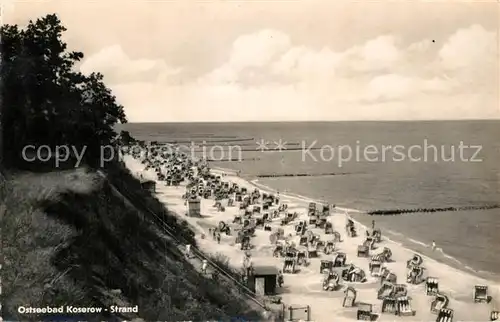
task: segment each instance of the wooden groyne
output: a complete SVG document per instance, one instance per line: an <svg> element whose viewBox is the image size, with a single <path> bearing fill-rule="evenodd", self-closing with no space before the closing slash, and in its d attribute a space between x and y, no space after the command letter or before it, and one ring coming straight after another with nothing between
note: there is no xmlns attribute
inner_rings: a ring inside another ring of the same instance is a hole
<svg viewBox="0 0 500 322"><path fill-rule="evenodd" d="M332 176L341 176L346 175L361 174L359 173L339 172L330 172L326 173L320 173L316 174L304 173L294 173L274 174L260 174L255 177L262 178L267 178L288 177L311 177Z"/></svg>
<svg viewBox="0 0 500 322"><path fill-rule="evenodd" d="M500 208L500 204L495 204L493 205L471 206L449 207L439 207L425 208L403 209L394 209L380 210L368 211L367 214L372 215L394 215L414 213L422 213L445 212L467 211L478 210L485 210L496 209Z"/></svg>

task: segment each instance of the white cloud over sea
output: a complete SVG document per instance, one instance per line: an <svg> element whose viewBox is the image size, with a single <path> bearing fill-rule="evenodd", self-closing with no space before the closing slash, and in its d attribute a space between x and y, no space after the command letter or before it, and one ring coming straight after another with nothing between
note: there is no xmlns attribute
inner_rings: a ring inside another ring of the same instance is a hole
<svg viewBox="0 0 500 322"><path fill-rule="evenodd" d="M423 16L421 24L431 24L442 29L438 34L416 33L409 28L405 31L379 27L378 33L356 32L356 25L350 26L338 18L338 23L352 28L352 40L330 41L329 34L317 36L318 28L309 32L310 38L323 37L315 42L296 35L305 30L285 24L260 23L231 34L222 32L215 34L208 29L204 35L209 38L195 49L191 42L182 56L187 60L180 63L173 62L168 53L155 53L153 49L162 46L162 38L156 33L141 35L154 39L136 41L136 46L149 46L150 50L135 50L120 37L109 37L107 45L101 42L81 64L80 69L85 73L96 71L102 72L131 121L143 122L194 121L250 121L384 119L433 119L496 118L500 116L498 97L499 79L497 30L479 20L460 22L457 14L455 26L440 26L439 19L428 23ZM334 18L323 21L324 25L337 23ZM379 13L379 25L383 23L385 17ZM178 42L190 42L188 38L179 38ZM235 17L232 25L239 24Z"/></svg>
<svg viewBox="0 0 500 322"><path fill-rule="evenodd" d="M423 117L445 118L449 116L466 117L492 117L496 110L481 105L481 99L476 100L477 96L499 82L493 70L496 65L496 34L478 25L456 30L439 49L433 59L427 62L423 59L435 44L430 38L403 48L393 35L383 35L342 52L336 52L329 48L313 49L293 43L288 35L282 31L266 29L239 36L234 42L227 61L208 73L186 84L179 85L172 81L182 70L166 66L161 60L130 60L117 44L106 48L87 59L81 67L83 71L101 70L110 82L117 96L129 107L128 113L132 119L154 120L169 108L168 119L189 120L196 117L202 120L297 120L338 119L403 118L413 111ZM126 82L127 77L139 77L146 72L157 75L156 81ZM419 59L423 60L423 64L413 64Z"/></svg>

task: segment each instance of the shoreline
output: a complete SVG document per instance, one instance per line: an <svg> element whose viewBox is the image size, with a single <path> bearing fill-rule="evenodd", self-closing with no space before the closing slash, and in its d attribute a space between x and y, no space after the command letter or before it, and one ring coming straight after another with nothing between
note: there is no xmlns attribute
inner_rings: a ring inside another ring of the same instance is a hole
<svg viewBox="0 0 500 322"><path fill-rule="evenodd" d="M384 230L383 233L386 232L391 235L391 239L385 233L385 238L392 244L402 247L419 255L428 260L433 260L443 264L447 265L464 273L473 275L489 281L495 284L500 284L500 276L492 272L478 270L464 263L452 256L447 254L440 247L435 251L430 250L430 246L421 241L409 238L399 237L404 235L400 232L389 230ZM365 231L370 223L364 221L368 218L359 218L359 215L370 215L365 212L354 208L336 207L336 209L352 214L352 220L358 225L362 227ZM246 175L243 172L239 174L241 178L246 180L253 186L264 191L275 193L279 191L268 185L259 182L259 178L248 175ZM290 198L305 202L313 202L320 203L324 201L306 196L287 191L288 192L280 192L281 195ZM212 169L228 174L236 174L237 171L229 168L215 167ZM371 216L375 218L377 216Z"/></svg>
<svg viewBox="0 0 500 322"><path fill-rule="evenodd" d="M500 285L492 281L459 269L424 255L424 265L432 276L439 278L442 291L450 298L450 308L455 310L457 320L479 321L488 319L489 311L499 306ZM356 320L355 312L342 307L343 292L330 293L322 291L319 282L321 275L317 270L320 262L315 262L298 274L286 275L285 282L289 290L278 294L286 305L297 304L310 305L314 321L330 321L333 315L338 322L352 322ZM221 213L212 207L213 199L202 200L201 211L205 215L201 218L185 217L186 207L181 196L184 191L182 187L168 187L158 180L153 172L144 171L144 166L136 159L134 163L126 162L127 166L133 173L148 172L153 180L157 182L158 189L156 195L165 206L191 225L198 234L206 233L210 226L215 226L220 221L230 220L238 209L233 207ZM231 237L224 236L220 244L208 238L198 238L200 250L212 254L221 254L228 258L230 265L237 269L241 264L243 255ZM388 264L388 268L400 278L406 279L406 261L417 252L383 235L382 246L389 246L393 253L394 262ZM373 303L374 312L379 314L378 322L401 320L393 314L381 314L381 306L376 294L379 285L375 278L370 276L368 283L352 285L356 288L359 297L364 302ZM408 285L409 294L412 298L412 306L418 313L412 321L429 321L437 318L429 310L430 297L426 296L423 290L426 286ZM365 267L368 263L367 259L356 257L356 249L363 239L365 225L356 220L359 236L354 238L345 238L339 249L348 254L349 261L359 267ZM255 242L256 248L252 255L257 265L282 265L282 260L269 255L268 237L263 238L265 233L259 230ZM215 174L224 174L223 180L236 183L249 188L256 187L263 193L277 191L269 187L265 187L256 180L251 180L246 175L235 176L237 171L215 167L210 170ZM280 194L282 202L288 204L293 211L298 210L302 212L307 209L308 202L315 199L286 192ZM493 296L493 302L487 305L474 304L471 297L474 285L487 285L490 289L489 294ZM339 207L330 217L336 227L342 227L346 219L343 210L353 210ZM291 229L290 225L284 228Z"/></svg>

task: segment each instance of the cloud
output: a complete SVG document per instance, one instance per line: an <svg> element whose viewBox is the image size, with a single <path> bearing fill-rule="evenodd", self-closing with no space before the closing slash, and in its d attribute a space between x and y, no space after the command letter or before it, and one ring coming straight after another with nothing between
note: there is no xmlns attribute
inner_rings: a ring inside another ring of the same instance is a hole
<svg viewBox="0 0 500 322"><path fill-rule="evenodd" d="M498 85L499 68L498 61L499 57L497 42L497 35L495 32L486 30L481 25L473 25L468 28L460 29L450 36L447 42L443 45L438 54L438 62L445 72L452 77L459 79L464 88L471 91L475 91L489 87L496 84L495 91L498 91L499 83Z"/></svg>
<svg viewBox="0 0 500 322"><path fill-rule="evenodd" d="M498 58L497 53L497 37L494 31L489 32L479 25L474 25L468 28L460 29L448 39L439 52L439 57L444 68L449 70L470 69L475 69L483 66Z"/></svg>
<svg viewBox="0 0 500 322"><path fill-rule="evenodd" d="M226 61L195 80L181 83L173 80L182 79L183 69L168 67L163 60L131 59L118 45L107 48L84 61L82 71L98 70L103 72L132 121L215 121L387 119L489 117L499 115L496 104L498 84L494 70L496 63L495 34L477 25L455 31L440 48L428 38L405 46L393 35L382 35L342 51L327 47L317 48L294 43L286 33L276 30L266 29L237 37L229 50ZM474 93L464 93L471 88L476 88Z"/></svg>
<svg viewBox="0 0 500 322"><path fill-rule="evenodd" d="M114 45L105 48L85 59L80 67L81 72L88 74L95 71L101 72L104 76L106 81L111 84L116 83L124 83L141 79L154 82L166 82L170 77L179 73L180 69L169 68L164 61L160 60L141 59L133 60L125 53L120 45Z"/></svg>
<svg viewBox="0 0 500 322"><path fill-rule="evenodd" d="M401 57L402 53L396 46L396 40L394 36L390 35L384 35L368 41L361 47L356 47L348 51L348 55L352 61L350 65L354 70L365 71L383 70L388 69L397 64Z"/></svg>

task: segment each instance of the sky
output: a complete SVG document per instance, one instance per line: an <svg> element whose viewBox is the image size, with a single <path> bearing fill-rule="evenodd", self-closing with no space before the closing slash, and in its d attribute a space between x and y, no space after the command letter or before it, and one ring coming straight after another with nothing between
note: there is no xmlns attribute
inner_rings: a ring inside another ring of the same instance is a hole
<svg viewBox="0 0 500 322"><path fill-rule="evenodd" d="M30 20L49 13L57 13L68 30L64 37L70 49L84 52L85 58L78 67L83 73L102 72L106 83L123 106L130 122L275 121L494 119L500 119L499 37L500 5L495 1L422 1L270 0L152 1L128 0L10 1L3 8L3 23L24 25Z"/></svg>

